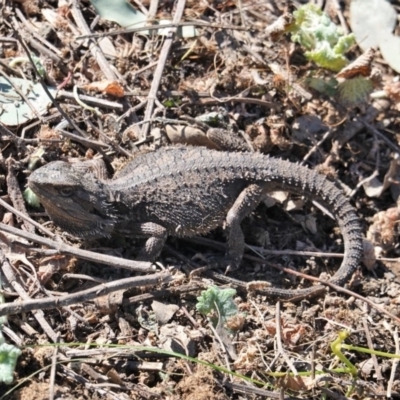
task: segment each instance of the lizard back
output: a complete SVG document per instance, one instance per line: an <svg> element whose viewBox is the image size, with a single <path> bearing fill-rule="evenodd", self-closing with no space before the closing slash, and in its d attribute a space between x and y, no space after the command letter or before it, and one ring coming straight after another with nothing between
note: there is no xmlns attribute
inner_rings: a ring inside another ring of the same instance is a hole
<svg viewBox="0 0 400 400"><path fill-rule="evenodd" d="M337 220L344 239L345 256L335 282L339 284L358 266L363 249L360 224L355 211L340 189L322 175L306 167L283 160L256 153L221 152L204 148L180 147L171 147L143 154L125 167L109 184L110 191L130 214L129 220L143 221L147 218L166 227L169 235L188 236L205 233L224 223L227 213L238 196L249 183L262 186L266 193L278 189L304 195L310 199L319 201L331 211Z"/></svg>

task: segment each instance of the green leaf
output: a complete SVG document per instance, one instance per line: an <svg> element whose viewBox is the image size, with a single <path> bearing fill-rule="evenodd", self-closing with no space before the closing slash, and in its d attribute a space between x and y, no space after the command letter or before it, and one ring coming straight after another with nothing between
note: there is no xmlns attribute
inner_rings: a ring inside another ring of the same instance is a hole
<svg viewBox="0 0 400 400"><path fill-rule="evenodd" d="M45 154L45 150L43 147L39 147L39 148L35 150L33 154L29 157L28 169L31 171L35 168L36 164L41 160L43 155Z"/></svg>
<svg viewBox="0 0 400 400"><path fill-rule="evenodd" d="M13 380L13 376L18 356L21 354L21 350L16 347L5 342L3 334L0 329L0 383L11 384ZM3 304L5 301L4 297L2 293L2 283L0 279L0 304ZM2 316L4 317L0 317L0 326L6 322L6 317Z"/></svg>
<svg viewBox="0 0 400 400"><path fill-rule="evenodd" d="M306 49L305 56L310 60L322 67L336 72L341 70L348 62L347 58L344 55L354 42L354 37L352 34L348 35L344 35L341 31L320 8L313 4L306 4L293 13L296 22L290 28L292 35L292 41L297 42Z"/></svg>
<svg viewBox="0 0 400 400"><path fill-rule="evenodd" d="M13 380L13 375L18 357L21 353L21 350L14 346L3 342L0 346L0 383L3 382L6 384L11 384Z"/></svg>
<svg viewBox="0 0 400 400"><path fill-rule="evenodd" d="M350 79L348 79L341 83L338 87L340 101L345 105L350 106L354 106L367 100L369 95L373 89L373 85L372 81L364 77L357 77Z"/></svg>
<svg viewBox="0 0 400 400"><path fill-rule="evenodd" d="M28 205L33 206L31 207L39 208L40 206L40 202L38 198L34 192L29 188L28 188L23 192L23 196Z"/></svg>
<svg viewBox="0 0 400 400"><path fill-rule="evenodd" d="M327 96L331 96L335 95L337 91L337 87L338 83L337 80L333 78L328 81L325 81L324 79L316 77L309 77L305 79L305 85L317 91L322 94Z"/></svg>
<svg viewBox="0 0 400 400"><path fill-rule="evenodd" d="M225 321L227 318L237 314L238 312L237 307L232 298L236 295L236 290L228 288L226 289L221 289L217 287L213 286L206 290L202 292L200 296L197 298L198 302L196 305L198 311L205 315L215 312Z"/></svg>

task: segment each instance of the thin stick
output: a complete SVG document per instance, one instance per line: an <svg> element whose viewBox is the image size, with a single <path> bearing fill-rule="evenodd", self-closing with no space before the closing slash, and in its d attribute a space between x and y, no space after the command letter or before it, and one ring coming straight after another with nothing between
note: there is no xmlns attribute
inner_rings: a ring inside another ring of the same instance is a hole
<svg viewBox="0 0 400 400"><path fill-rule="evenodd" d="M56 242L52 240L44 238L34 234L26 232L16 228L0 223L0 230L10 233L57 250L58 252L86 260L120 268L124 268L132 271L136 271L144 273L147 272L152 272L156 269L148 262L138 261L134 261L93 252L76 248L65 244L61 242Z"/></svg>
<svg viewBox="0 0 400 400"><path fill-rule="evenodd" d="M90 47L90 52L97 62L106 79L113 81L116 79L116 76L109 64L98 44L92 41ZM81 31L87 35L90 35L91 33L90 29L85 20L77 4L77 0L74 0L72 4L71 11L74 18L75 22Z"/></svg>
<svg viewBox="0 0 400 400"><path fill-rule="evenodd" d="M109 32L100 33L83 35L76 37L77 40L82 40L90 38L99 38L107 36L115 36L128 33L134 33L144 31L156 30L168 28L177 28L187 26L194 26L215 28L219 29L240 30L248 30L248 27L243 27L232 25L228 25L216 24L199 21L177 22L173 22L169 24L162 24L148 25L140 27L135 28L118 30Z"/></svg>
<svg viewBox="0 0 400 400"><path fill-rule="evenodd" d="M34 63L29 49L25 42L20 35L17 29L15 27L13 32L16 37L21 45L25 49L26 55L29 59L32 67L36 74L46 94L51 101L54 106L64 118L68 121L69 125L76 129L82 136L86 136L84 134L78 126L69 116L62 108L51 93L46 84L43 78L39 73Z"/></svg>
<svg viewBox="0 0 400 400"><path fill-rule="evenodd" d="M63 296L37 299L31 299L18 303L6 303L0 305L0 316L14 314L18 314L24 312L62 307L85 302L116 291L130 289L134 287L139 287L152 285L156 285L172 281L173 279L169 272L162 272L145 276L139 276L122 279L98 285L88 289L75 293Z"/></svg>
<svg viewBox="0 0 400 400"><path fill-rule="evenodd" d="M397 367L399 362L399 358L394 358L393 360L391 372L387 388L387 398L392 398L391 393L395 376L396 376ZM400 353L400 347L399 343L398 330L396 326L393 333L393 337L395 342L395 353L398 354Z"/></svg>
<svg viewBox="0 0 400 400"><path fill-rule="evenodd" d="M56 371L57 365L57 357L59 350L59 346L55 346L53 350L52 363L50 373L50 378L49 387L50 385L49 392L49 400L54 400L55 386ZM57 339L56 343L60 343L60 332L58 332L57 335Z"/></svg>
<svg viewBox="0 0 400 400"><path fill-rule="evenodd" d="M146 121L151 119L153 112L158 90L160 85L163 72L165 67L169 52L173 43L173 41L177 28L175 27L170 30L167 36L160 54L159 61L155 71L148 98L147 106L145 111L144 118ZM186 0L179 0L176 9L175 14L173 19L173 23L178 23L182 17L185 6ZM142 128L141 137L142 139L147 137L148 132L150 128L150 123L145 123Z"/></svg>
<svg viewBox="0 0 400 400"><path fill-rule="evenodd" d="M362 320L364 331L365 332L368 346L369 349L373 351L374 349L373 343L371 337L368 326L366 318L363 318ZM373 362L376 374L378 380L382 380L383 378L381 371L381 369L378 363L377 358L375 354L371 354L371 358Z"/></svg>
<svg viewBox="0 0 400 400"><path fill-rule="evenodd" d="M276 338L277 342L278 354L282 355L291 371L297 377L298 373L296 369L286 353L283 349L282 343L281 330L280 304L279 300L276 304L276 314L275 318L276 324Z"/></svg>
<svg viewBox="0 0 400 400"><path fill-rule="evenodd" d="M57 236L27 215L24 214L12 206L7 203L2 199L0 197L0 205L20 218L28 222L44 233L50 237L54 238Z"/></svg>
<svg viewBox="0 0 400 400"><path fill-rule="evenodd" d="M15 274L11 265L8 261L3 252L0 249L0 259L2 267L2 271L4 275L6 281L15 291L23 300L30 300L29 296L22 285L17 281ZM57 335L52 328L49 323L46 319L42 310L38 310L33 312L34 317L47 335L55 344L57 341ZM3 306L7 306L7 304L3 304Z"/></svg>

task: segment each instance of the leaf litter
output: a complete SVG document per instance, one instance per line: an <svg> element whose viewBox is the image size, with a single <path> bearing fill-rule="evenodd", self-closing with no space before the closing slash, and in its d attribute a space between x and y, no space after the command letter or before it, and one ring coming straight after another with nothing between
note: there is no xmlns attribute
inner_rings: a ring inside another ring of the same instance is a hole
<svg viewBox="0 0 400 400"><path fill-rule="evenodd" d="M240 287L230 293L229 308L236 311L226 319L217 305L209 316L199 313L197 298L218 283L188 269L190 265L201 264L194 256L214 254L213 247L183 240L170 240L159 261L177 275L174 282L153 288L133 288L101 296L94 302L81 301L71 305L23 314L9 315L4 330L7 341L23 347L13 377L21 386L1 386L0 398L49 398L49 393L72 398L155 398L172 399L281 398L320 398L330 392L332 397L375 398L400 395L399 376L395 362L353 351L345 352L359 372L357 377L328 370L343 366L329 348L343 328L353 331L346 343L398 354L399 246L399 104L397 8L386 1L345 1L342 9L333 1L327 1L323 13L313 7L314 32L325 31L309 40L310 26L298 27L292 42L293 24L300 12L279 2L186 2L181 20L195 33L167 38L146 26L172 20L181 2L152 9L149 2L133 2L126 7L147 22L141 31L133 19L127 33L105 12L99 20L95 9L88 0L69 4L50 0L7 2L2 8L1 23L2 81L0 120L7 129L1 129L0 187L7 202L24 187L29 171L53 160L107 158L110 170L117 171L138 151L172 143L224 148L230 136L241 150L263 152L307 165L338 181L356 207L366 233L364 263L346 287L394 315L389 317L360 298L330 291L320 297L276 306L277 301L254 294L250 286L272 285L295 288L311 285L305 278L281 274L259 262L246 260L232 276L249 284L247 292ZM278 192L275 201L265 202L243 225L249 249L268 256L267 261L326 280L338 266L343 243L334 222L305 199ZM7 277L11 269L31 301L77 293L93 286L126 278L128 272L89 261L79 261L3 232L0 248L7 262L2 268ZM102 253L134 259L140 244L122 236L88 244L63 235L61 240ZM35 94L44 90L30 61L19 63L14 60L29 57L17 33L45 71L44 83L71 121L56 129L64 117L49 97ZM28 214L56 234L62 235L29 199ZM5 282L6 303L21 302L14 283ZM3 211L3 223L20 228L22 221ZM57 364L55 382L49 378L52 358L66 362ZM96 51L96 38L80 37L89 33L105 35ZM39 346L56 340L58 334L63 348ZM167 353L156 353L157 349L197 358L198 362ZM161 61L166 41L173 43L162 65ZM208 237L223 243L220 231ZM12 167L14 184L7 180ZM306 375L290 376L293 369ZM226 369L243 376L228 376ZM353 33L358 44L349 45ZM312 369L325 372L312 376ZM154 107L148 99L156 96ZM151 118L151 129L144 128ZM42 374L30 376L41 368Z"/></svg>

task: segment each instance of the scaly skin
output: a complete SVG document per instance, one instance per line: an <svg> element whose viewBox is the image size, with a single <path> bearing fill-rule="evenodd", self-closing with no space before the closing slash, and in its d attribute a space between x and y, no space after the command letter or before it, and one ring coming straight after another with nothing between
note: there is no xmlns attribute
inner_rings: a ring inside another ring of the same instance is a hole
<svg viewBox="0 0 400 400"><path fill-rule="evenodd" d="M147 241L138 258L142 260L154 260L159 254L168 236L186 237L206 233L219 226L224 226L228 231L227 265L233 270L239 266L243 255L244 241L240 223L260 203L267 193L276 190L284 190L300 194L324 204L336 218L344 240L344 256L342 265L329 282L339 285L344 285L358 266L363 251L361 229L358 218L353 208L340 190L323 176L305 167L286 161L255 153L220 152L203 148L171 147L139 155L111 180L101 180L81 165L57 161L36 170L29 178L28 185L36 193L51 219L64 230L76 236L87 238L107 236L114 232L124 232L136 237L146 237ZM310 288L290 290L272 288L267 290L271 295L283 298L305 296L321 292L322 286L315 286Z"/></svg>

